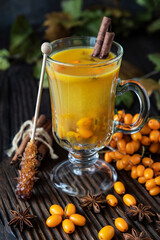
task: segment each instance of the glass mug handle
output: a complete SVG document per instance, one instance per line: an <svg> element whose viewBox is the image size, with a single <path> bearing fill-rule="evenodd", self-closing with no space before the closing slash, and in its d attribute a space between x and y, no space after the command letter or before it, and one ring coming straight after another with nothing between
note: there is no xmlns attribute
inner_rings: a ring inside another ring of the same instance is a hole
<svg viewBox="0 0 160 240"><path fill-rule="evenodd" d="M119 96L123 94L128 91L133 91L137 96L139 100L139 102L140 110L138 119L132 124L127 124L116 121L114 121L115 127L115 131L124 133L125 134L132 134L138 132L144 125L148 117L150 109L150 101L146 91L144 87L138 82L134 80L120 80L118 81L117 90L117 96Z"/></svg>

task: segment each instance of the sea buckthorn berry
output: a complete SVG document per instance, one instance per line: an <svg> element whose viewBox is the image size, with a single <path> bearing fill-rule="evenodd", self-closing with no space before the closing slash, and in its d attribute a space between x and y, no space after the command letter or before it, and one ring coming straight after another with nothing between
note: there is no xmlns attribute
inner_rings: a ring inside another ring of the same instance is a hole
<svg viewBox="0 0 160 240"><path fill-rule="evenodd" d="M117 132L115 133L114 133L112 138L116 141L122 139L123 137L123 133Z"/></svg>
<svg viewBox="0 0 160 240"><path fill-rule="evenodd" d="M156 162L154 163L153 163L151 167L152 167L152 168L155 172L159 172L160 170L160 162Z"/></svg>
<svg viewBox="0 0 160 240"><path fill-rule="evenodd" d="M145 167L142 165L138 165L137 168L137 176L139 177L143 177L144 175Z"/></svg>
<svg viewBox="0 0 160 240"><path fill-rule="evenodd" d="M70 203L68 204L66 205L68 206L66 206L64 211L65 217L71 216L71 215L76 213L76 208L74 204Z"/></svg>
<svg viewBox="0 0 160 240"><path fill-rule="evenodd" d="M93 124L94 126L93 119L93 118L88 117L84 117L82 118L77 122L77 126L80 127L87 129L93 129Z"/></svg>
<svg viewBox="0 0 160 240"><path fill-rule="evenodd" d="M125 194L123 197L123 202L128 206L136 205L136 199L134 198L135 197L130 194Z"/></svg>
<svg viewBox="0 0 160 240"><path fill-rule="evenodd" d="M151 132L151 128L149 127L147 123L146 123L142 129L140 130L141 134L146 135L147 135Z"/></svg>
<svg viewBox="0 0 160 240"><path fill-rule="evenodd" d="M159 194L160 192L160 187L158 186L155 187L150 189L149 191L150 195L155 196Z"/></svg>
<svg viewBox="0 0 160 240"><path fill-rule="evenodd" d="M121 232L126 232L128 229L128 225L126 221L122 218L119 217L115 219L115 225L117 229Z"/></svg>
<svg viewBox="0 0 160 240"><path fill-rule="evenodd" d="M131 142L130 142L126 144L126 153L132 155L134 152L134 144Z"/></svg>
<svg viewBox="0 0 160 240"><path fill-rule="evenodd" d="M118 110L118 114L123 120L125 116L125 111L123 110Z"/></svg>
<svg viewBox="0 0 160 240"><path fill-rule="evenodd" d="M116 197L112 194L108 194L106 197L107 203L111 206L116 206L118 203L118 201Z"/></svg>
<svg viewBox="0 0 160 240"><path fill-rule="evenodd" d="M158 143L152 143L149 147L149 151L152 153L157 153L159 148L160 148L160 144Z"/></svg>
<svg viewBox="0 0 160 240"><path fill-rule="evenodd" d="M159 121L155 119L151 119L150 121L149 119L148 125L151 129L156 130L158 130L160 126Z"/></svg>
<svg viewBox="0 0 160 240"><path fill-rule="evenodd" d="M69 219L65 219L64 221L63 219L62 226L62 227L64 231L65 232L69 234L73 233L75 230L75 226L73 222Z"/></svg>
<svg viewBox="0 0 160 240"><path fill-rule="evenodd" d="M145 186L147 190L149 190L155 187L156 185L155 179L149 179L148 181L147 179Z"/></svg>
<svg viewBox="0 0 160 240"><path fill-rule="evenodd" d="M114 189L119 195L120 193L120 195L125 193L125 187L123 183L119 181L118 181L117 182L116 181L114 185Z"/></svg>
<svg viewBox="0 0 160 240"><path fill-rule="evenodd" d="M141 144L145 146L149 146L151 142L150 138L146 136L142 136L141 143Z"/></svg>
<svg viewBox="0 0 160 240"><path fill-rule="evenodd" d="M134 155L130 157L130 160L133 165L136 165L140 163L141 159L141 158L140 154L134 154Z"/></svg>
<svg viewBox="0 0 160 240"><path fill-rule="evenodd" d="M112 148L116 148L117 144L117 142L113 139L112 139L109 144Z"/></svg>
<svg viewBox="0 0 160 240"><path fill-rule="evenodd" d="M140 177L139 176L138 181L140 184L144 184L146 181L145 177Z"/></svg>
<svg viewBox="0 0 160 240"><path fill-rule="evenodd" d="M126 141L123 139L121 139L117 141L117 146L118 150L123 151L125 151L126 147Z"/></svg>
<svg viewBox="0 0 160 240"><path fill-rule="evenodd" d="M51 206L49 210L52 215L55 214L59 214L57 215L63 216L64 212L61 206L55 204Z"/></svg>
<svg viewBox="0 0 160 240"><path fill-rule="evenodd" d="M125 113L124 122L126 124L132 124L132 118L133 118L132 114L128 113L126 115Z"/></svg>
<svg viewBox="0 0 160 240"><path fill-rule="evenodd" d="M137 141L132 141L132 142L134 146L134 152L137 152L140 148L141 144L139 140Z"/></svg>
<svg viewBox="0 0 160 240"><path fill-rule="evenodd" d="M115 151L115 157L116 159L122 159L125 153L123 153L122 151L120 152L119 151ZM122 153L121 153L122 152Z"/></svg>
<svg viewBox="0 0 160 240"><path fill-rule="evenodd" d="M137 177L137 167L135 166L134 165L131 169L131 178L136 179L137 179L138 175Z"/></svg>
<svg viewBox="0 0 160 240"><path fill-rule="evenodd" d="M138 112L137 114L134 115L132 119L132 124L136 122L138 120L139 116Z"/></svg>
<svg viewBox="0 0 160 240"><path fill-rule="evenodd" d="M140 132L136 132L138 133L131 134L131 138L135 141L143 139L142 138L142 134Z"/></svg>
<svg viewBox="0 0 160 240"><path fill-rule="evenodd" d="M113 227L109 225L108 225L104 227L99 231L98 236L98 238L101 240L110 240L114 237L115 233L115 231Z"/></svg>
<svg viewBox="0 0 160 240"><path fill-rule="evenodd" d="M86 223L86 221L85 217L79 214L73 214L70 216L70 220L76 225L80 226L84 226Z"/></svg>
<svg viewBox="0 0 160 240"><path fill-rule="evenodd" d="M55 214L53 215L51 215L51 216L47 218L46 223L47 226L50 227L55 227L60 224L62 220L62 216Z"/></svg>
<svg viewBox="0 0 160 240"><path fill-rule="evenodd" d="M158 143L159 139L160 133L158 130L152 130L150 133L149 137L152 143L153 142Z"/></svg>
<svg viewBox="0 0 160 240"><path fill-rule="evenodd" d="M114 151L110 151L109 154L109 156L113 159L115 159L115 152Z"/></svg>
<svg viewBox="0 0 160 240"><path fill-rule="evenodd" d="M93 131L92 131L89 129L82 128L78 128L78 133L81 135L79 136L85 139L89 138L93 136Z"/></svg>
<svg viewBox="0 0 160 240"><path fill-rule="evenodd" d="M110 155L109 156L109 152L106 152L104 156L104 160L109 163L113 162L112 161L112 159Z"/></svg>
<svg viewBox="0 0 160 240"><path fill-rule="evenodd" d="M152 178L153 178L154 173L153 169L149 168L145 169L144 173L144 177L148 180Z"/></svg>
<svg viewBox="0 0 160 240"><path fill-rule="evenodd" d="M116 163L116 167L118 170L122 170L124 167L122 160L117 160Z"/></svg>
<svg viewBox="0 0 160 240"><path fill-rule="evenodd" d="M129 164L123 169L126 171L130 171L132 167L132 166L133 165Z"/></svg>
<svg viewBox="0 0 160 240"><path fill-rule="evenodd" d="M142 159L142 163L145 167L149 166L149 167L153 164L153 160L151 158L145 157Z"/></svg>
<svg viewBox="0 0 160 240"><path fill-rule="evenodd" d="M156 185L160 185L160 176L157 176L155 179L155 181Z"/></svg>
<svg viewBox="0 0 160 240"><path fill-rule="evenodd" d="M114 117L115 122L116 121L120 121L120 116L117 115L119 114L115 114Z"/></svg>
<svg viewBox="0 0 160 240"><path fill-rule="evenodd" d="M129 155L125 155L124 157L123 155L122 162L125 167L129 164L130 160L130 156Z"/></svg>

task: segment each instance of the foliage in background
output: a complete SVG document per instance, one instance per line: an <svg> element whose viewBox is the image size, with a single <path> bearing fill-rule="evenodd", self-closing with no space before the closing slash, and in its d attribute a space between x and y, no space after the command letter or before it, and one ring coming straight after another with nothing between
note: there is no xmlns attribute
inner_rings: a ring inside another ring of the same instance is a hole
<svg viewBox="0 0 160 240"><path fill-rule="evenodd" d="M104 15L112 18L113 29L116 35L121 34L122 36L126 36L131 33L140 29L145 29L150 34L160 30L160 0L136 0L137 4L143 7L143 11L134 15L123 9L118 8L117 6L113 7L94 8L90 9L82 10L83 0L63 0L61 3L62 12L53 12L46 15L43 25L45 28L45 34L44 38L51 41L58 38L73 35L89 35L96 36L102 19ZM35 78L39 79L41 68L41 61L42 57L40 49L41 44L29 22L24 16L18 16L13 25L11 30L9 51L5 49L0 50L0 70L5 70L10 67L12 61L24 59L28 63L33 65L33 73ZM150 92L154 92L158 107L160 110L159 83L153 84L153 79L147 79L142 83L148 87L149 85ZM134 95L130 92L128 92L118 98L117 99L117 105L122 103L126 105L130 108L134 100ZM151 61L156 65L155 70L160 71L160 53L155 53L148 56ZM47 76L45 75L44 87L48 87Z"/></svg>
<svg viewBox="0 0 160 240"><path fill-rule="evenodd" d="M8 50L6 49L1 49L0 52L0 70L4 70L3 71L8 69L10 67L10 63L9 60L10 54Z"/></svg>
<svg viewBox="0 0 160 240"><path fill-rule="evenodd" d="M149 33L153 33L160 30L160 0L136 0L137 4L141 5L144 9L139 13L134 15L127 11L123 9L116 7L108 7L104 6L103 8L98 8L82 10L83 0L63 0L61 4L62 9L62 13L53 12L46 15L46 20L44 21L44 25L46 28L45 38L52 40L56 39L58 35L61 37L61 35L89 35L96 36L103 16L107 16L112 18L112 23L114 31L116 35L121 34L122 36L126 36L131 33L140 29L145 29Z"/></svg>
<svg viewBox="0 0 160 240"><path fill-rule="evenodd" d="M20 59L20 58L25 60L26 62L30 64L35 63L40 56L41 56L40 49L40 43L35 34L29 22L26 17L22 16L18 16L15 21L11 29L10 38L10 52L11 56L14 56L14 58Z"/></svg>
<svg viewBox="0 0 160 240"><path fill-rule="evenodd" d="M154 95L156 102L157 108L160 112L160 78L158 82L153 79L147 79L147 81L145 82L143 81L142 83L146 89L147 87L149 92L148 94L150 93L149 97L153 92L154 94ZM160 53L157 53L153 54L149 54L148 57L150 61L154 64L155 64L155 71L159 72L160 70ZM149 82L148 87L146 84L148 80Z"/></svg>

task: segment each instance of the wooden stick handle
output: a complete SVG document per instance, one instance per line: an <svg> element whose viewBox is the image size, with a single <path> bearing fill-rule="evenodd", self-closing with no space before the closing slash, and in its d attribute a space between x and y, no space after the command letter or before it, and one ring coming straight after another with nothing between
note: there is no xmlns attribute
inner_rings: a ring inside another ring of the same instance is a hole
<svg viewBox="0 0 160 240"><path fill-rule="evenodd" d="M48 147L42 143L41 143L38 149L38 151L42 156L42 160L44 158L48 151ZM48 133L52 140L53 140L53 135L51 130L49 133L48 131Z"/></svg>
<svg viewBox="0 0 160 240"><path fill-rule="evenodd" d="M52 52L52 48L51 44L46 42L47 43L43 43L41 47L41 50L43 54L43 59L41 72L39 86L37 98L35 112L33 126L32 131L31 140L34 140L36 128L37 121L39 113L40 106L42 93L44 77L45 72L45 68L46 64L47 56L48 55Z"/></svg>

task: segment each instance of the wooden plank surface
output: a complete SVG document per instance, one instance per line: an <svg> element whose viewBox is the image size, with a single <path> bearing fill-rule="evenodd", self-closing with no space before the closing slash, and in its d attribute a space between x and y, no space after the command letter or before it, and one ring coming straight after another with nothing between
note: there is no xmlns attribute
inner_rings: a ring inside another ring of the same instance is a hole
<svg viewBox="0 0 160 240"><path fill-rule="evenodd" d="M6 72L1 72L0 75L0 155L0 240L20 239L29 240L86 240L98 239L98 231L104 226L108 224L114 226L114 218L120 216L126 219L129 224L130 228L133 227L138 231L145 231L148 237L154 240L160 239L160 237L156 231L154 224L139 223L138 221L132 221L131 218L126 217L127 208L122 201L122 197L118 195L114 192L119 201L118 206L114 208L107 206L100 214L96 214L88 210L85 210L80 207L77 199L69 196L55 189L50 179L50 174L51 170L57 162L67 158L67 152L65 151L54 142L54 148L59 157L59 160L51 160L47 155L40 168L40 179L35 186L32 197L30 200L24 202L19 200L15 194L16 181L14 179L17 175L18 166L10 166L9 161L5 154L5 150L9 148L13 137L18 130L20 126L24 121L33 118L34 110L37 92L37 81L32 76L31 68L25 64L14 65L14 66ZM64 207L69 201L76 205L77 211L86 217L87 223L85 227L76 227L76 231L71 235L64 233L61 226L54 228L47 228L45 221L49 214L49 208L51 204L56 203ZM125 184L128 193L135 195L137 200L147 205L151 205L153 210L156 212L160 212L160 197L151 197L142 185L138 184L137 180L132 180L127 172L121 171L119 174L119 180L122 180ZM11 218L9 211L11 209L16 209L18 204L24 209L29 205L31 206L30 213L39 216L33 223L35 228L31 229L26 228L22 233L16 228L7 227L7 223ZM50 118L50 103L48 90L44 90L42 99L41 112ZM122 70L123 77L131 78L136 71L136 76L141 74L139 71L129 64L124 62ZM114 240L123 239L122 234L117 230ZM124 75L127 73L130 72L130 75ZM129 68L133 70L132 71L128 71Z"/></svg>

